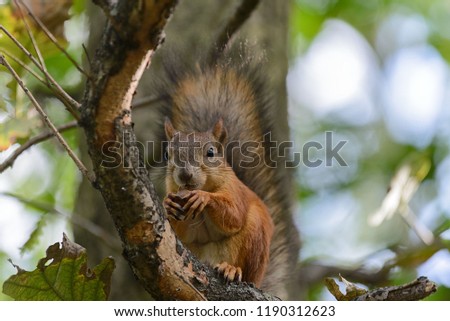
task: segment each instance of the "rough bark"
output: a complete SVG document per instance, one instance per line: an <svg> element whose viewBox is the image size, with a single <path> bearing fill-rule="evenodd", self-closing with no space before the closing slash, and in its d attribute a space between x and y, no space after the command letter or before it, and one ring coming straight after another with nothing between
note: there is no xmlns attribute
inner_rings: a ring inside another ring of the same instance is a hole
<svg viewBox="0 0 450 321"><path fill-rule="evenodd" d="M375 289L368 292L356 298L355 297L355 301L410 301L421 300L436 292L437 288L436 284L425 277L420 277L415 280L407 284L402 285L398 286L393 286Z"/></svg>

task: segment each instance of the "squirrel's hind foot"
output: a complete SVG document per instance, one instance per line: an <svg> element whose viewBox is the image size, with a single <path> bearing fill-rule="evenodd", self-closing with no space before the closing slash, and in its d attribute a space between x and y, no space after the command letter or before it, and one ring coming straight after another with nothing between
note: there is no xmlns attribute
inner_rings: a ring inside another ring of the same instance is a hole
<svg viewBox="0 0 450 321"><path fill-rule="evenodd" d="M227 263L228 262L223 262L219 264L217 264L214 268L228 281L234 281L241 282L242 280L242 270L240 267L236 267Z"/></svg>

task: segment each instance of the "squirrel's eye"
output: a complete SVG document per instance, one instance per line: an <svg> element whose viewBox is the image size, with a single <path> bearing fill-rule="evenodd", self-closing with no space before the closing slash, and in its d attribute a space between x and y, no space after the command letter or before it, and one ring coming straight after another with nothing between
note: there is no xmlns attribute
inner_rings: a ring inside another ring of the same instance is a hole
<svg viewBox="0 0 450 321"><path fill-rule="evenodd" d="M164 151L163 156L164 160L167 161L169 157L168 151L166 151L168 150Z"/></svg>
<svg viewBox="0 0 450 321"><path fill-rule="evenodd" d="M209 157L214 157L214 149L215 148L211 147L207 150L207 152L206 156Z"/></svg>

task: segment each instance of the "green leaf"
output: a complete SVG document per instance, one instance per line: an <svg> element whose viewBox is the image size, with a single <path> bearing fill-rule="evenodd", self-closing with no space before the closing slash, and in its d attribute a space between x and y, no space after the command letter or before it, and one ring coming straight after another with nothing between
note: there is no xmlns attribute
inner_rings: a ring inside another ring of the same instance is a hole
<svg viewBox="0 0 450 321"><path fill-rule="evenodd" d="M18 271L16 275L11 276L3 285L3 293L8 295L17 300L71 300L75 301L80 300L107 300L110 290L111 276L115 266L113 258L106 258L92 270L88 269L86 249L77 244L70 241L64 233L62 243L56 243L50 246L46 252L46 257L40 260L37 265L37 269L33 271L26 271L15 265Z"/></svg>

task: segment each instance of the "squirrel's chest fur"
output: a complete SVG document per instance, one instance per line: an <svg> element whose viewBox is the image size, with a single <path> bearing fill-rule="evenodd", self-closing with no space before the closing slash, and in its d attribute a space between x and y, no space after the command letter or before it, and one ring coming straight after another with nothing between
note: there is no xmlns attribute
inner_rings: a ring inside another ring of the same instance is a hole
<svg viewBox="0 0 450 321"><path fill-rule="evenodd" d="M227 236L209 219L207 210L205 209L199 216L194 219L190 219L180 222L173 222L173 227L183 243L201 260L210 264L214 265L224 261L233 261L231 253L228 247L223 245L233 238L233 236Z"/></svg>

